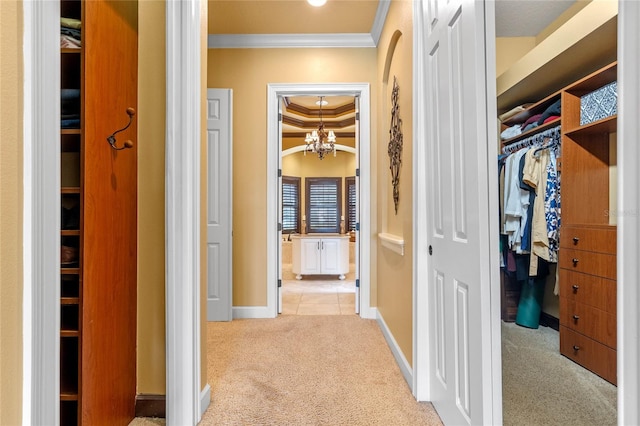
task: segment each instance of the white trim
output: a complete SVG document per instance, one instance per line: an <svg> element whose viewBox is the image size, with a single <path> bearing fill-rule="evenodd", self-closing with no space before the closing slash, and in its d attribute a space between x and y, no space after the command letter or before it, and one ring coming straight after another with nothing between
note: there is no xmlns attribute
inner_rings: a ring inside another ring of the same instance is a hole
<svg viewBox="0 0 640 426"><path fill-rule="evenodd" d="M236 306L232 308L232 315L233 319L246 319L269 318L273 318L274 316L272 309L268 306Z"/></svg>
<svg viewBox="0 0 640 426"><path fill-rule="evenodd" d="M389 329L381 313L376 308L375 311L377 316L376 320L389 347L400 369L403 376L412 392L414 392L413 385L414 387L413 370L411 366L404 356L399 346L393 336L393 334Z"/></svg>
<svg viewBox="0 0 640 426"><path fill-rule="evenodd" d="M416 0L413 4L413 59L413 129L414 135L413 152L413 218L413 330L413 385L414 395L418 401L430 401L429 376L430 357L429 346L429 326L428 303L428 292L425 283L429 282L427 263L415 260L428 258L427 247L427 215L429 211L427 207L426 194L421 185L426 181L426 146L422 141L426 140L426 133L425 120L427 100L425 90L425 66L424 12L422 0Z"/></svg>
<svg viewBox="0 0 640 426"><path fill-rule="evenodd" d="M197 424L200 419L200 350L201 346L200 337L200 177L201 109L202 92L201 85L200 1L196 0L166 1L166 239L166 416L167 424Z"/></svg>
<svg viewBox="0 0 640 426"><path fill-rule="evenodd" d="M207 383L200 393L200 417L201 419L203 415L209 406L211 402L211 388L209 384Z"/></svg>
<svg viewBox="0 0 640 426"><path fill-rule="evenodd" d="M398 236L386 233L379 233L378 236L382 246L393 251L394 252L400 254L402 257L404 254L404 248L405 242L403 238Z"/></svg>
<svg viewBox="0 0 640 426"><path fill-rule="evenodd" d="M306 145L299 145L282 151L282 157L284 157L298 152L302 152L306 150ZM335 151L342 151L350 153L356 155L356 150L355 148L339 144L335 144ZM313 153L309 155L314 155Z"/></svg>
<svg viewBox="0 0 640 426"><path fill-rule="evenodd" d="M267 240L267 307L271 313L269 317L277 317L277 263L278 243L276 222L278 217L277 194L277 168L279 152L278 117L278 96L323 95L360 96L360 137L358 142L360 177L360 233L363 237L359 238L360 258L360 296L361 302L360 317L374 319L376 311L370 308L370 268L371 224L370 186L371 178L370 155L371 134L370 103L370 87L368 83L306 83L286 84L269 84L267 88L267 189L267 213L266 218Z"/></svg>
<svg viewBox="0 0 640 426"><path fill-rule="evenodd" d="M374 20L371 30L371 36L376 46L378 45L381 35L388 13L391 4L391 0L379 0L378 6Z"/></svg>
<svg viewBox="0 0 640 426"><path fill-rule="evenodd" d="M371 35L366 33L347 33L343 34L208 34L208 49L236 48L375 48L376 45Z"/></svg>
<svg viewBox="0 0 640 426"><path fill-rule="evenodd" d="M59 264L60 240L60 58L59 43L51 35L59 32L60 2L38 1L24 1L23 6L24 17L23 48L24 61L23 162L23 317L22 421L24 425L37 424L59 424L60 328L60 305L54 301L60 299L60 268Z"/></svg>
<svg viewBox="0 0 640 426"><path fill-rule="evenodd" d="M640 292L637 285L640 275L640 270L637 260L640 255L640 196L638 186L640 175L637 165L640 161L640 150L637 143L640 133L640 123L636 118L640 103L640 60L637 53L640 48L640 30L637 25L640 20L640 3L633 1L619 1L618 26L618 157L618 176L617 261L617 314L618 408L618 425L640 424L640 413L637 400L640 390L640 370L638 364L640 356L640 316L638 310L640 303Z"/></svg>

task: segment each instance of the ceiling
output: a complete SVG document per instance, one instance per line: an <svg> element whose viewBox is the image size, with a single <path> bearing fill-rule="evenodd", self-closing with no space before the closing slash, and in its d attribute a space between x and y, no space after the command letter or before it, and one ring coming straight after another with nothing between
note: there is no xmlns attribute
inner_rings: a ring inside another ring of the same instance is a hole
<svg viewBox="0 0 640 426"><path fill-rule="evenodd" d="M208 0L209 34L325 34L334 33L343 34L372 32L379 4L379 0L328 0L325 6L318 8L311 6L304 0ZM496 37L535 36L577 0L496 0Z"/></svg>
<svg viewBox="0 0 640 426"><path fill-rule="evenodd" d="M284 43L294 43L304 35L322 35L339 34L347 40L349 36L367 34L376 44L388 6L377 0L328 0L325 6L318 8L311 6L304 0L208 0L208 30L210 37L235 37L234 42L240 37L248 37L251 43L260 43L260 39L267 39L274 35L284 36ZM576 1L573 0L496 0L496 37L513 37L536 36ZM305 133L318 126L319 116L316 96L301 96L283 100L283 135L303 138ZM335 130L337 138L352 135L355 130L354 121L353 97L325 97L329 104L324 107L323 119L326 130ZM294 47L306 47L298 42ZM331 113L337 109L339 114Z"/></svg>

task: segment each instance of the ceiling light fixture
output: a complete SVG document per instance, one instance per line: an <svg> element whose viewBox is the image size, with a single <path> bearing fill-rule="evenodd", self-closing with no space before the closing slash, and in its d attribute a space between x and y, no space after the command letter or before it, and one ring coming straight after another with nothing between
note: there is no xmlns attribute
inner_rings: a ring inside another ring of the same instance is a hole
<svg viewBox="0 0 640 426"><path fill-rule="evenodd" d="M326 2L326 0L307 0L307 2L311 5L315 7L319 7L323 6Z"/></svg>
<svg viewBox="0 0 640 426"><path fill-rule="evenodd" d="M322 160L326 154L333 152L335 158L336 154L335 147L336 137L332 129L327 135L324 129L324 124L322 120L322 106L326 103L321 96L319 101L320 107L319 113L320 119L320 123L317 130L315 130L311 133L307 133L305 138L306 146L304 153L305 157L307 152L317 153L320 160Z"/></svg>

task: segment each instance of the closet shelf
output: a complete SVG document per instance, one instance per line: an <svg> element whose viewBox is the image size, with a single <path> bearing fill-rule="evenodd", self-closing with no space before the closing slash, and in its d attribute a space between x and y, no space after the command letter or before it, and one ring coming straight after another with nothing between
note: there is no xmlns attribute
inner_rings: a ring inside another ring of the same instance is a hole
<svg viewBox="0 0 640 426"><path fill-rule="evenodd" d="M78 305L79 303L79 297L61 297L61 304L64 305Z"/></svg>
<svg viewBox="0 0 640 426"><path fill-rule="evenodd" d="M584 125L574 129L568 130L565 133L566 136L572 137L590 135L606 133L612 133L616 132L617 126L617 116L612 116L595 122Z"/></svg>
<svg viewBox="0 0 640 426"><path fill-rule="evenodd" d="M78 230L62 230L61 232L61 236L78 236L80 235L80 231Z"/></svg>
<svg viewBox="0 0 640 426"><path fill-rule="evenodd" d="M80 187L62 187L61 189L61 193L64 194L80 194Z"/></svg>
<svg viewBox="0 0 640 426"><path fill-rule="evenodd" d="M61 330L60 332L60 336L63 337L78 337L79 335L79 331L77 330Z"/></svg>
<svg viewBox="0 0 640 426"><path fill-rule="evenodd" d="M71 129L61 129L61 135L81 135L81 129L73 128Z"/></svg>
<svg viewBox="0 0 640 426"><path fill-rule="evenodd" d="M78 395L76 391L76 393L70 392L61 392L60 395L60 400L65 401L77 401L78 399Z"/></svg>

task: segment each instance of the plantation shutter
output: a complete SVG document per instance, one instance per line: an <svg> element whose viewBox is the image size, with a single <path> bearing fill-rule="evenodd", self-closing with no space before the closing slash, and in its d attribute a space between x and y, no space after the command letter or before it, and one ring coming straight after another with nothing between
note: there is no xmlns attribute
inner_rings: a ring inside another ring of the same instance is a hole
<svg viewBox="0 0 640 426"><path fill-rule="evenodd" d="M341 201L341 178L306 178L307 196L307 206L306 213L309 233L336 233L340 231Z"/></svg>
<svg viewBox="0 0 640 426"><path fill-rule="evenodd" d="M282 179L282 233L300 233L300 178L295 177L283 176Z"/></svg>
<svg viewBox="0 0 640 426"><path fill-rule="evenodd" d="M348 177L345 179L346 193L347 197L345 201L345 205L347 210L346 221L345 227L347 231L355 231L356 223L356 190L355 177Z"/></svg>

